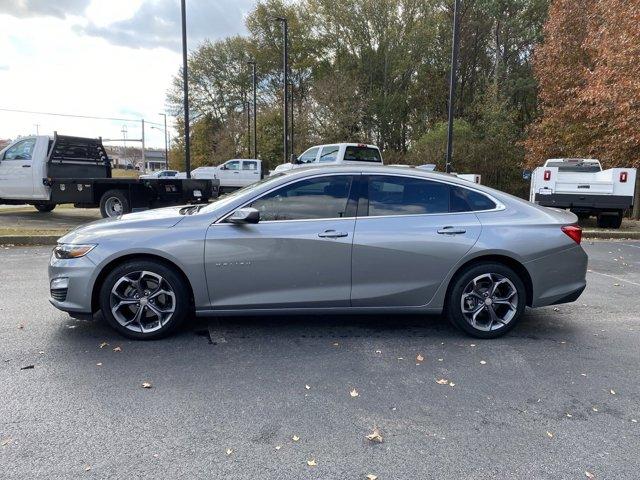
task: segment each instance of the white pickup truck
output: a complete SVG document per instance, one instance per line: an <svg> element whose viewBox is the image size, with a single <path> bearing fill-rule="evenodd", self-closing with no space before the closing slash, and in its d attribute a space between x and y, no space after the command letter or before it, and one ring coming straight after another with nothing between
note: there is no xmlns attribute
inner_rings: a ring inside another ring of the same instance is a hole
<svg viewBox="0 0 640 480"><path fill-rule="evenodd" d="M201 166L191 171L191 178L196 179L207 179L212 180L217 179L220 183L220 193L226 193L251 184L256 182L263 178L262 161L257 159L231 159L218 166ZM176 178L185 178L186 174L181 172L176 175Z"/></svg>
<svg viewBox="0 0 640 480"><path fill-rule="evenodd" d="M383 164L382 156L378 147L374 145L351 143L338 143L313 146L297 157L294 157L294 162L281 164L271 171L272 174L290 170L296 168L315 165L321 166L324 165L333 166L337 164L348 164L371 163Z"/></svg>
<svg viewBox="0 0 640 480"><path fill-rule="evenodd" d="M568 209L581 218L586 218L593 215L597 217L598 226L604 228L619 228L625 211L633 206L636 175L636 168L614 168L603 171L599 161L594 159L580 159L567 158L563 159L548 159L544 166L536 168L531 174L530 201L543 206Z"/></svg>
<svg viewBox="0 0 640 480"><path fill-rule="evenodd" d="M139 209L191 203L204 203L218 195L218 183L214 180L159 178L140 179L136 178L112 178L111 162L100 139L65 136L54 134L53 138L44 135L20 138L0 151L0 204L32 204L39 212L50 212L59 204L72 204L79 208L94 208L99 206L103 217L115 217Z"/></svg>

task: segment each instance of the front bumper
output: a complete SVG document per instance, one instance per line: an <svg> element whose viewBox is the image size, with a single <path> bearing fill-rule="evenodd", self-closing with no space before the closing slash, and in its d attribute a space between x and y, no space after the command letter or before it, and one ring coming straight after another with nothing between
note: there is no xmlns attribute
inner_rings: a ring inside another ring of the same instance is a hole
<svg viewBox="0 0 640 480"><path fill-rule="evenodd" d="M533 290L532 307L539 307L575 301L585 289L588 258L587 253L577 244L576 246L532 261L524 264L531 276Z"/></svg>
<svg viewBox="0 0 640 480"><path fill-rule="evenodd" d="M85 317L92 314L92 280L97 266L87 255L79 258L62 260L55 258L52 254L49 265L48 271L50 290L50 296L49 301L53 306L74 316L80 316Z"/></svg>

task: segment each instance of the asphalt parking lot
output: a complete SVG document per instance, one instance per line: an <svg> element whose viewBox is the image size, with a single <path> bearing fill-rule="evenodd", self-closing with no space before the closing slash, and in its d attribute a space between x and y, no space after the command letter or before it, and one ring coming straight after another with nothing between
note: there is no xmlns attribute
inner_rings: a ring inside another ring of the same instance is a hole
<svg viewBox="0 0 640 480"><path fill-rule="evenodd" d="M458 332L443 319L403 316L227 318L195 321L177 336L157 342L134 342L123 339L100 322L74 321L49 305L46 271L50 247L2 248L0 256L0 478L178 478L281 479L366 479L368 474L386 479L581 479L589 474L599 479L631 479L640 477L640 242L584 242L590 259L587 290L576 303L529 311L524 320L507 338L486 341L474 340ZM383 443L364 438L377 426Z"/></svg>

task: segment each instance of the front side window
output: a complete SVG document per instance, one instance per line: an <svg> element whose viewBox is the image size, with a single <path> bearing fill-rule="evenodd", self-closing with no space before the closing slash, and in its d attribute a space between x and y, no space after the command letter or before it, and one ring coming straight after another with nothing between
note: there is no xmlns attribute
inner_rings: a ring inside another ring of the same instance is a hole
<svg viewBox="0 0 640 480"><path fill-rule="evenodd" d="M298 158L298 162L302 164L311 163L315 162L315 161L319 148L315 147L316 148L311 148L307 150Z"/></svg>
<svg viewBox="0 0 640 480"><path fill-rule="evenodd" d="M31 160L34 147L35 147L36 139L34 138L31 138L20 141L5 151L3 159L6 160Z"/></svg>
<svg viewBox="0 0 640 480"><path fill-rule="evenodd" d="M378 149L364 146L347 146L345 152L344 161L357 161L379 163L383 163Z"/></svg>
<svg viewBox="0 0 640 480"><path fill-rule="evenodd" d="M388 176L371 176L368 183L369 216L402 215L449 213L449 185L416 178Z"/></svg>
<svg viewBox="0 0 640 480"><path fill-rule="evenodd" d="M320 155L319 162L323 163L336 162L339 150L339 145L330 145L323 147Z"/></svg>
<svg viewBox="0 0 640 480"><path fill-rule="evenodd" d="M257 162L253 161L244 161L242 167L243 170L256 171L257 169Z"/></svg>
<svg viewBox="0 0 640 480"><path fill-rule="evenodd" d="M250 206L259 210L261 221L312 219L341 218L345 216L352 181L352 177L347 175L334 175L302 180L275 190L253 202Z"/></svg>
<svg viewBox="0 0 640 480"><path fill-rule="evenodd" d="M224 164L224 168L228 170L240 170L240 161L230 161Z"/></svg>

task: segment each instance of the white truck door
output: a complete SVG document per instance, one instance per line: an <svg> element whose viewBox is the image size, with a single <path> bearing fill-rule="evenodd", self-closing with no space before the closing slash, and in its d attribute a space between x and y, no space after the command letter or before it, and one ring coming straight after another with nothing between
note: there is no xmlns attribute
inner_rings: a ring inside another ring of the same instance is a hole
<svg viewBox="0 0 640 480"><path fill-rule="evenodd" d="M241 186L242 183L240 179L241 173L241 160L231 160L226 162L219 167L218 176L220 180L220 186L224 187L225 186L236 187Z"/></svg>
<svg viewBox="0 0 640 480"><path fill-rule="evenodd" d="M31 137L17 142L11 146L5 151L0 160L0 197L8 199L32 199L34 191L34 169L40 165L35 160L37 153L47 154L45 152L36 152L37 137Z"/></svg>
<svg viewBox="0 0 640 480"><path fill-rule="evenodd" d="M249 185L260 180L260 176L259 165L257 160L243 160L242 163L241 177L242 185L243 186Z"/></svg>

